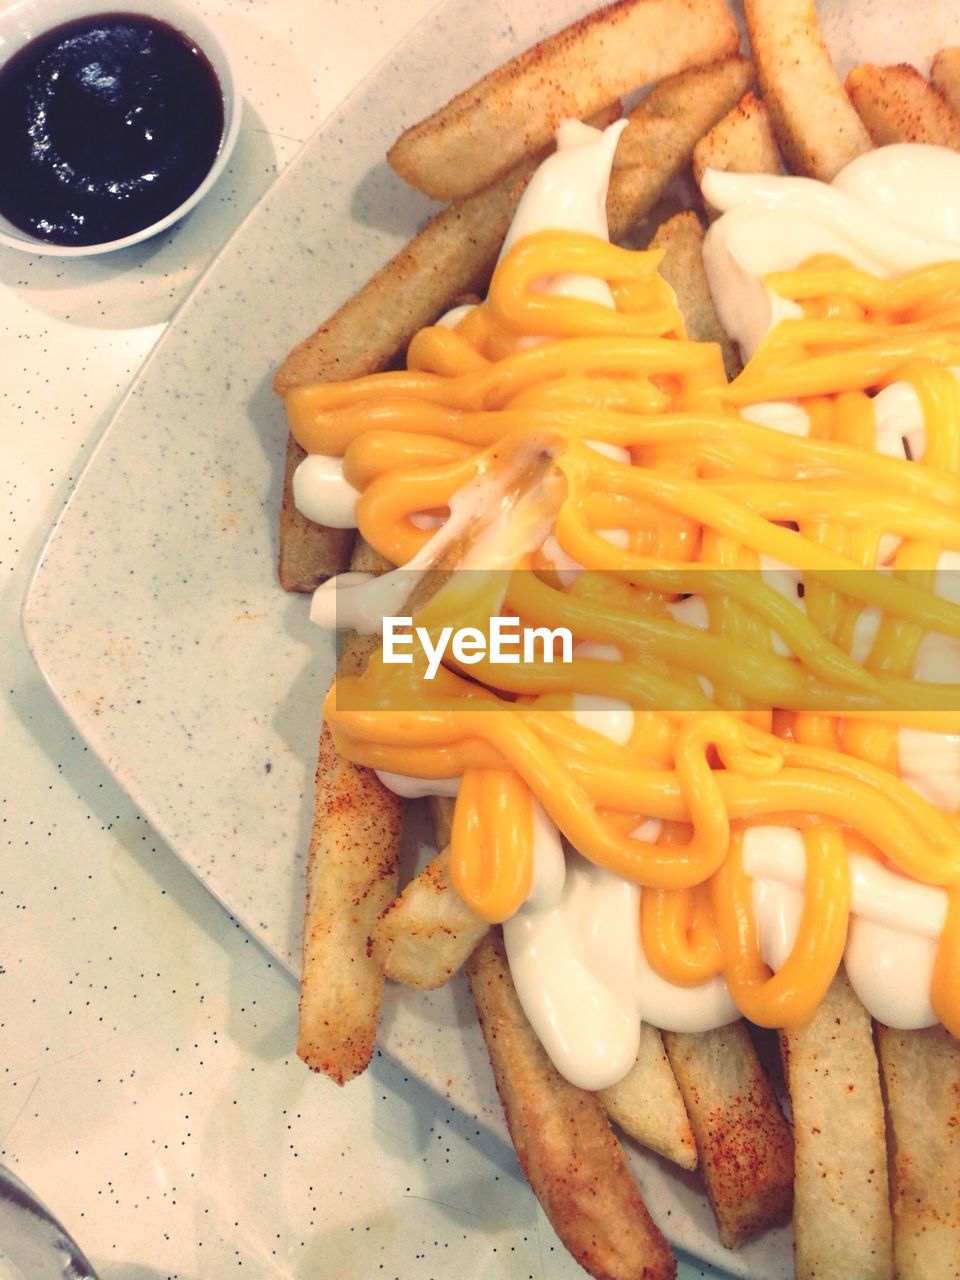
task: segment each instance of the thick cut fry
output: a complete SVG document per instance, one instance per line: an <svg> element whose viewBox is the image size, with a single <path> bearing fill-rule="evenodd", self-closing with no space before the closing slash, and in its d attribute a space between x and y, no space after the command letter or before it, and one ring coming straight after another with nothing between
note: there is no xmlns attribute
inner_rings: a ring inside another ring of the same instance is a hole
<svg viewBox="0 0 960 1280"><path fill-rule="evenodd" d="M913 67L907 64L884 67L865 64L851 70L846 79L844 87L876 146L904 142L935 144L958 150L960 146L960 120L955 115L940 92Z"/></svg>
<svg viewBox="0 0 960 1280"><path fill-rule="evenodd" d="M443 210L329 319L292 351L274 377L274 390L281 396L292 388L309 382L347 380L383 369L403 350L418 330L433 321L458 294L484 292L520 195L540 160L540 154L521 165L500 182L475 196Z"/></svg>
<svg viewBox="0 0 960 1280"><path fill-rule="evenodd" d="M464 294L484 294L519 199L533 172L552 147L544 147L487 189L442 211L332 316L291 352L273 378L274 392L283 397L291 388L313 382L350 380L383 369L404 351L416 331L432 322ZM602 129L622 114L619 102L590 117L588 123Z"/></svg>
<svg viewBox="0 0 960 1280"><path fill-rule="evenodd" d="M960 1043L940 1026L918 1031L899 1031L877 1026L877 1038L892 1140L892 1195L896 1273L903 1280L958 1280L960 1276Z"/></svg>
<svg viewBox="0 0 960 1280"><path fill-rule="evenodd" d="M500 931L491 930L469 959L467 969L486 1045L512 1140L527 1179L566 1248L596 1280L665 1280L676 1275L675 1263L668 1244L651 1219L597 1096L571 1085L554 1068L523 1013L512 982Z"/></svg>
<svg viewBox="0 0 960 1280"><path fill-rule="evenodd" d="M742 369L736 345L729 340L721 326L714 309L702 257L703 231L697 215L691 211L678 214L662 223L651 242L650 248L665 250L659 271L673 289L690 338L697 341L718 343L721 348L727 374L731 379Z"/></svg>
<svg viewBox="0 0 960 1280"><path fill-rule="evenodd" d="M753 92L748 92L731 111L696 144L693 153L693 173L699 187L707 167L724 172L747 173L779 173L781 169L780 157L767 107ZM716 213L708 204L707 210L710 215Z"/></svg>
<svg viewBox="0 0 960 1280"><path fill-rule="evenodd" d="M620 139L610 183L607 208L611 239L621 241L652 207L670 183L689 163L695 143L738 101L753 81L753 67L748 59L734 57L685 72L659 83L628 117L628 126Z"/></svg>
<svg viewBox="0 0 960 1280"><path fill-rule="evenodd" d="M402 983L424 989L434 989L442 985L462 966L489 928L488 923L476 915L457 894L451 883L449 849L444 849L404 889L400 897L390 904L374 928L372 935L372 955L388 977Z"/></svg>
<svg viewBox="0 0 960 1280"><path fill-rule="evenodd" d="M324 581L347 567L355 537L355 530L331 528L314 523L298 511L293 500L292 483L293 473L305 455L303 450L288 433L286 450L283 489L279 518L279 581L284 590L294 592L311 592Z"/></svg>
<svg viewBox="0 0 960 1280"><path fill-rule="evenodd" d="M738 43L736 29L723 0L619 0L592 13L511 60L451 100L435 114L406 130L388 152L389 163L405 180L436 199L458 199L482 189L527 156L545 147L563 117L581 118L613 102L628 91L690 67L734 53Z"/></svg>
<svg viewBox="0 0 960 1280"><path fill-rule="evenodd" d="M687 1170L695 1170L697 1163L697 1147L680 1090L666 1054L660 1032L651 1025L643 1023L637 1061L627 1075L616 1084L600 1091L598 1095L608 1115L631 1137Z"/></svg>
<svg viewBox="0 0 960 1280"><path fill-rule="evenodd" d="M327 727L323 727L319 746L313 822L308 859L298 1042L297 1053L311 1069L323 1072L341 1085L364 1070L372 1056L384 983L382 968L368 955L368 939L378 918L397 893L397 859L402 817L402 801L383 787L372 771L341 759ZM338 675L356 674L364 668L378 640L353 634L346 637L338 664ZM359 571L382 572L385 562L360 539L350 563Z"/></svg>
<svg viewBox="0 0 960 1280"><path fill-rule="evenodd" d="M793 171L829 182L852 159L871 148L870 136L851 104L835 72L821 34L813 0L744 0L745 16L762 95L770 111L778 141Z"/></svg>
<svg viewBox="0 0 960 1280"><path fill-rule="evenodd" d="M850 1280L891 1280L893 1274L892 1231L889 1202L885 1123L871 1020L841 971L811 1022L800 1031L780 1032L781 1053L793 1112L795 1147L795 1263L797 1280L826 1280L835 1276Z"/></svg>
<svg viewBox="0 0 960 1280"><path fill-rule="evenodd" d="M955 115L960 116L960 46L952 46L939 51L933 59L931 67L931 81L944 98Z"/></svg>
<svg viewBox="0 0 960 1280"><path fill-rule="evenodd" d="M788 1219L792 1202L793 1152L790 1131L743 1022L700 1034L664 1033L664 1043L690 1117L699 1155L699 1166L722 1244L734 1249L768 1227Z"/></svg>

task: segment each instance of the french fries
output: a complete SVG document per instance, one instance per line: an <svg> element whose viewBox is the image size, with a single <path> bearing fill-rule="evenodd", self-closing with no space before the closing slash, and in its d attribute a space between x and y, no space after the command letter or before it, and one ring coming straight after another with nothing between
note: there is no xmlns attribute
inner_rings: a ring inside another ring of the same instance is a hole
<svg viewBox="0 0 960 1280"><path fill-rule="evenodd" d="M871 138L843 90L820 32L813 0L743 0L747 26L763 97L769 109L780 146L794 172L828 181L851 160L871 147Z"/></svg>
<svg viewBox="0 0 960 1280"><path fill-rule="evenodd" d="M699 1035L666 1034L644 1025L637 1060L623 1081L591 1095L560 1077L526 1019L511 980L501 934L473 913L451 887L449 847L453 802L432 800L438 855L397 894L396 853L403 805L369 772L341 761L326 730L321 740L309 868L299 1055L339 1083L362 1071L371 1056L385 977L423 989L437 988L465 965L508 1126L529 1183L571 1254L599 1280L656 1280L676 1274L669 1248L646 1209L609 1122L687 1171L699 1167L723 1245L735 1248L794 1212L797 1280L960 1280L960 1045L946 1033L876 1030L841 972L811 1024L779 1036L793 1119L792 1133L743 1022ZM274 379L279 395L307 382L351 378L388 367L413 336L463 294L484 292L516 205L560 118L603 108L596 124L617 118L620 93L653 78L660 81L630 114L614 162L606 211L613 240L640 236L639 222L690 163L698 183L707 167L739 172L781 170L779 145L794 171L827 179L877 141L926 141L960 148L960 121L949 108L960 103L960 49L944 50L933 62L933 88L911 67L860 67L839 84L808 0L744 0L763 101L753 93L754 63L735 54L735 31L721 0L619 0L521 55L403 134L389 154L395 170L426 193L454 201L286 360ZM720 344L729 377L740 371L739 357L717 321L702 264L703 227L696 211L664 220L650 244L664 251L661 273L674 289L691 338ZM304 522L290 502L290 477L301 452L289 441L281 531L281 579L290 589L307 590L343 566L353 535ZM370 645L354 637L345 646L340 670L362 668ZM386 566L359 541L352 566L377 572ZM888 1194L887 1119L891 1143L892 1209Z"/></svg>
<svg viewBox="0 0 960 1280"><path fill-rule="evenodd" d="M379 916L397 894L397 860L402 818L402 801L384 788L372 772L341 759L328 729L324 726L319 745L312 832L309 846L297 1054L311 1069L324 1073L341 1085L366 1069L372 1055L384 985L384 971L368 954L368 939ZM374 646L374 637L346 636L338 665L339 675L362 671ZM384 567L382 560L360 540L351 562L358 571L376 572Z"/></svg>
<svg viewBox="0 0 960 1280"><path fill-rule="evenodd" d="M898 1031L877 1025L877 1042L887 1105L892 1146L890 1162L896 1273L907 1280L956 1280L960 1275L960 1043L940 1026L918 1031Z"/></svg>
<svg viewBox="0 0 960 1280"><path fill-rule="evenodd" d="M793 1143L788 1126L743 1022L738 1022L716 1030L698 1034L664 1033L663 1040L691 1121L699 1155L699 1168L715 1218L721 1244L734 1249L770 1226L788 1220L792 1201Z"/></svg>
<svg viewBox="0 0 960 1280"><path fill-rule="evenodd" d="M852 1280L892 1280L894 1273L884 1111L870 1019L841 970L811 1022L801 1030L780 1032L781 1053L792 1107L795 1147L795 1263L797 1280L817 1280L834 1276Z"/></svg>
<svg viewBox="0 0 960 1280"><path fill-rule="evenodd" d="M561 1240L578 1262L592 1275L607 1280L667 1280L677 1273L669 1245L651 1219L597 1096L573 1086L556 1071L523 1013L512 982L501 935L498 930L489 932L468 961L467 973L510 1134L524 1173Z"/></svg>
<svg viewBox="0 0 960 1280"><path fill-rule="evenodd" d="M714 64L685 71L658 84L628 117L628 126L621 137L615 158L606 207L612 240L623 240L660 197L666 187L688 164L695 144L739 99L753 81L753 66L747 58L731 57Z"/></svg>
<svg viewBox="0 0 960 1280"><path fill-rule="evenodd" d="M960 122L940 92L913 67L906 64L884 67L865 64L852 70L846 78L845 87L852 102L875 144L882 145L899 142L925 143L960 149Z"/></svg>
<svg viewBox="0 0 960 1280"><path fill-rule="evenodd" d="M501 177L509 169L548 144L559 122L566 117L582 118L618 99L626 92L690 67L734 53L739 37L723 0L616 0L529 49L457 96L433 115L406 130L390 150L387 160L402 178L434 198L448 200L466 197Z"/></svg>
<svg viewBox="0 0 960 1280"><path fill-rule="evenodd" d="M704 172L708 167L725 172L750 173L779 173L781 169L779 152L766 104L751 91L745 94L733 109L696 143L693 153L693 176L699 188ZM716 212L708 206L708 214L712 215Z"/></svg>
<svg viewBox="0 0 960 1280"><path fill-rule="evenodd" d="M311 1068L342 1084L364 1070L372 1057L384 981L383 969L367 953L367 940L379 915L397 894L396 856L402 819L402 803L384 789L373 773L341 759L326 728L321 736L316 777L315 815L308 862L298 1045L297 1054Z"/></svg>
<svg viewBox="0 0 960 1280"><path fill-rule="evenodd" d="M694 340L718 343L721 349L727 374L731 379L740 371L741 365L736 345L729 340L721 326L713 306L702 258L703 229L694 211L685 211L663 222L650 243L650 248L665 250L659 271L674 290L686 324L688 336Z"/></svg>
<svg viewBox="0 0 960 1280"><path fill-rule="evenodd" d="M933 59L931 66L931 80L936 89L940 92L955 115L960 116L960 45L940 50Z"/></svg>
<svg viewBox="0 0 960 1280"><path fill-rule="evenodd" d="M373 958L389 979L423 989L434 989L442 985L462 966L489 928L487 922L476 916L457 894L451 883L449 850L445 847L387 908L373 929L371 942Z"/></svg>
<svg viewBox="0 0 960 1280"><path fill-rule="evenodd" d="M599 1091L598 1097L607 1113L630 1137L687 1170L695 1169L698 1161L697 1146L685 1105L666 1053L660 1031L646 1023L641 1026L640 1046L635 1064L624 1078L615 1084Z"/></svg>

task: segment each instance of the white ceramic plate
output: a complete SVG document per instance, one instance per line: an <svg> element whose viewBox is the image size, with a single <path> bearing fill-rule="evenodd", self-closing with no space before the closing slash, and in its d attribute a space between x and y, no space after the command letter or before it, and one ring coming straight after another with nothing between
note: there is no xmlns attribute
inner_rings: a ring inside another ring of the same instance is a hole
<svg viewBox="0 0 960 1280"><path fill-rule="evenodd" d="M178 315L104 435L46 548L24 607L25 627L34 655L67 714L178 855L272 953L293 970L297 967L303 872L320 704L332 671L332 643L307 623L307 599L284 595L276 585L276 522L285 426L268 380L288 349L345 298L421 224L431 207L392 175L382 158L396 131L505 58L583 11L583 0L447 0L322 128L231 240ZM380 1044L442 1093L501 1133L503 1124L478 1030L461 984L434 994L390 993ZM842 72L858 60L927 62L931 51L960 39L960 5L901 6L898 0L820 4L826 35ZM734 1256L717 1245L708 1207L696 1184L653 1157L635 1152L635 1168L653 1213L673 1242L739 1276L776 1280L792 1275L789 1230L776 1231Z"/></svg>

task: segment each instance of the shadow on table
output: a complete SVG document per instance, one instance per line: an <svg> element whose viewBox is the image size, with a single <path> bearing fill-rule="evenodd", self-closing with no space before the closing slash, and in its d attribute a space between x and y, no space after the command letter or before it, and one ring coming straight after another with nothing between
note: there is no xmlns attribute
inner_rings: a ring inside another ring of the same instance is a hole
<svg viewBox="0 0 960 1280"><path fill-rule="evenodd" d="M151 1267L136 1263L108 1264L97 1271L101 1280L170 1280L170 1272L157 1270ZM176 1280L194 1280L178 1270Z"/></svg>

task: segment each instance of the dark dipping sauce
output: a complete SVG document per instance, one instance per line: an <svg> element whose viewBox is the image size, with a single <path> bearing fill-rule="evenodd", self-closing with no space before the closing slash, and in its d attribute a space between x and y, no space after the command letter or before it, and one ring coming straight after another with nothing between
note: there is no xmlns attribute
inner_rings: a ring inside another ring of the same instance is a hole
<svg viewBox="0 0 960 1280"><path fill-rule="evenodd" d="M208 58L183 33L151 17L117 12L70 21L34 39L0 68L0 213L18 228L53 244L81 246L104 243L136 233L171 213L198 188L213 164L223 138L224 108L221 86Z"/></svg>

